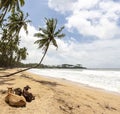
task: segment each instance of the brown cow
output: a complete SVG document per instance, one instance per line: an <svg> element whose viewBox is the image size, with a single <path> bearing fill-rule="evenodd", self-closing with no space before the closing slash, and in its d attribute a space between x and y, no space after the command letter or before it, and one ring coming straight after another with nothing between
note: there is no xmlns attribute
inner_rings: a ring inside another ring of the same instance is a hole
<svg viewBox="0 0 120 114"><path fill-rule="evenodd" d="M8 88L8 94L5 98L5 102L9 104L11 106L18 107L22 107L26 106L26 101L24 97L22 96L15 95L13 89L12 88Z"/></svg>
<svg viewBox="0 0 120 114"><path fill-rule="evenodd" d="M29 102L30 102L35 99L35 95L34 97L33 94L27 91L30 89L31 89L28 85L24 87L23 91L23 95L28 103Z"/></svg>

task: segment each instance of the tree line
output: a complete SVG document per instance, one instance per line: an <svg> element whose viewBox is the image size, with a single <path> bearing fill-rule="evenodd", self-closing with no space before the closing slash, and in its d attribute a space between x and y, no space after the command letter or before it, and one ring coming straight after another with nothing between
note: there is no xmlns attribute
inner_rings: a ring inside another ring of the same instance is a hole
<svg viewBox="0 0 120 114"><path fill-rule="evenodd" d="M79 68L82 69L86 69L86 67L84 67L80 64L72 65L73 64L68 64L54 65L49 65L41 64L36 68L62 68L75 69ZM23 63L19 63L16 67L17 67L17 66L22 68L31 67L37 65L37 63L25 63L27 64Z"/></svg>
<svg viewBox="0 0 120 114"><path fill-rule="evenodd" d="M9 16L8 17L4 22L1 27L1 31L0 46L0 67L13 67L22 60L25 60L27 56L27 51L26 47L21 47L19 46L20 42L20 34L19 36L21 28L24 27L24 28L27 33L27 22L29 22L29 20L26 21L27 15L25 18L23 12L19 11L20 12L14 12Z"/></svg>
<svg viewBox="0 0 120 114"><path fill-rule="evenodd" d="M15 67L18 63L18 65L21 64L21 60L25 60L27 56L27 51L26 47L20 47L20 32L23 27L26 32L26 34L28 33L27 28L27 24L31 22L32 21L28 20L28 14L25 14L21 9L21 7L25 5L25 1L23 0L1 0L0 3L0 42L0 67ZM57 28L57 19L51 18L50 19L46 18L45 19L45 27L40 27L38 32L34 34L34 37L38 37L38 40L33 43L36 44L37 44L39 48L43 50L43 55L41 59L38 64L35 65L25 69L18 72L13 73L6 76L10 76L26 70L40 66L49 48L50 44L54 45L57 49L58 48L57 41L56 43L56 38L61 38L65 36L65 34L61 32L64 28L64 26L63 26L58 29Z"/></svg>

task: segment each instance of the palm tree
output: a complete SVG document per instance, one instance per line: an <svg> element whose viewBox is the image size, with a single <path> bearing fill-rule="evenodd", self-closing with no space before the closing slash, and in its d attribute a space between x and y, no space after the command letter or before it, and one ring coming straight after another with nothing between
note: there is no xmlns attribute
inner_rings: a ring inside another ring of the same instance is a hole
<svg viewBox="0 0 120 114"><path fill-rule="evenodd" d="M32 67L31 67L15 72L8 75L2 76L0 77L8 77L21 72L34 68L38 67L42 62L47 52L50 45L51 44L53 44L57 49L58 47L57 43L55 39L56 38L61 38L65 36L65 34L61 33L64 28L64 26L59 29L56 31L57 23L57 19L51 18L53 19L49 19L45 18L46 27L45 28L41 28L39 29L39 33L35 33L34 36L39 38L41 38L34 42L36 43L34 44L38 44L38 47L43 49L44 52L43 56L38 64Z"/></svg>
<svg viewBox="0 0 120 114"><path fill-rule="evenodd" d="M2 28L2 35L0 41L0 64L3 68L4 67L8 65L8 55L9 45L7 41L7 29L6 28Z"/></svg>
<svg viewBox="0 0 120 114"><path fill-rule="evenodd" d="M5 62L5 63L9 63L5 65L7 65L7 66L11 67L15 64L13 64L15 61L16 60L15 55L19 54L18 53L20 40L19 34L22 27L23 27L26 32L27 33L28 33L27 28L27 23L31 21L29 20L27 20L28 14L24 15L25 14L21 11L19 11L15 12L11 13L11 14L8 18L7 22L3 25L1 29L2 35L1 39L0 39L2 44L3 44L3 46L1 44L0 47L0 49L2 49L1 46L2 48L4 46L3 50L2 52L0 51L1 54L0 54L2 58L2 55L6 55L7 53L7 58L4 58ZM4 45L5 43L7 45Z"/></svg>
<svg viewBox="0 0 120 114"><path fill-rule="evenodd" d="M46 28L39 28L40 33L39 31L39 33L35 33L34 36L39 38L41 38L36 41L35 40L35 44L38 44L38 48L42 48L44 52L44 54L41 60L38 65L40 65L46 54L51 43L52 44L57 48L58 48L58 46L55 38L61 38L65 36L65 34L61 33L64 28L64 26L59 29L56 31L57 21L57 19L52 19L54 18L50 19L45 18L46 26Z"/></svg>
<svg viewBox="0 0 120 114"><path fill-rule="evenodd" d="M20 60L25 60L27 56L27 50L24 46L24 48L20 48L17 53L17 62L20 62Z"/></svg>
<svg viewBox="0 0 120 114"><path fill-rule="evenodd" d="M8 17L8 22L9 22L6 26L8 29L9 34L12 34L14 36L19 35L21 28L23 27L26 32L27 33L28 33L27 28L27 23L32 22L29 20L27 20L28 14L24 15L25 14L21 11L19 11L15 13L10 14L12 15Z"/></svg>
<svg viewBox="0 0 120 114"><path fill-rule="evenodd" d="M12 65L14 58L13 60L14 50L16 53L18 49L19 51L18 45L19 47L19 37L20 39L19 34L22 27L23 27L26 32L27 33L28 33L27 28L27 23L31 21L29 20L27 20L28 15L28 13L25 17L22 11L18 11L14 13L14 11L8 18L8 22L10 23L7 23L5 27L7 28L7 35L10 46L10 50L9 48L10 54L9 52L10 57L9 61L9 65L12 66L13 64Z"/></svg>
<svg viewBox="0 0 120 114"><path fill-rule="evenodd" d="M4 19L5 16L7 12L11 12L9 11L15 12L15 10L20 11L20 6L24 6L25 3L24 0L1 0L0 3L0 9L2 12L2 14L0 16L0 25Z"/></svg>

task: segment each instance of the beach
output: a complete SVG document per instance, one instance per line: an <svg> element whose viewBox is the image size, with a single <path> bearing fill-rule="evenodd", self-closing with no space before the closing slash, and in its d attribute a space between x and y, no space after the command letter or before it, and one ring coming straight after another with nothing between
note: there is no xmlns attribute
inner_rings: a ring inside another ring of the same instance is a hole
<svg viewBox="0 0 120 114"><path fill-rule="evenodd" d="M114 93L115 92L110 92L100 89L94 88L80 84L71 82L64 79L51 78L47 77L39 76L30 72L26 71L28 72L23 72L10 77L0 77L0 114L120 114L120 94ZM28 84L31 88L30 92L32 92L36 99L29 103L27 101L27 103L26 107L22 107L18 108L9 106L5 101L4 99L7 94L7 93L3 91L7 91L7 87L11 87L15 88L19 87L22 88L26 86ZM2 76L16 71L20 69L8 69L6 70L0 70L0 76Z"/></svg>

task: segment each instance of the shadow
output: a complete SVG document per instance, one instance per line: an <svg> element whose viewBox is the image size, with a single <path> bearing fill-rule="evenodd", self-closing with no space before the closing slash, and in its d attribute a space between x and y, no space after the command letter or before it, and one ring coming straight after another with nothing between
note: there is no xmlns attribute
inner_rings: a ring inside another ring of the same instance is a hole
<svg viewBox="0 0 120 114"><path fill-rule="evenodd" d="M9 75L10 73L5 71L4 69L4 71L0 71L0 77L1 79L3 77L4 79L3 75ZM6 76L6 78L7 78L7 77Z"/></svg>
<svg viewBox="0 0 120 114"><path fill-rule="evenodd" d="M0 68L0 71L7 70L7 68Z"/></svg>
<svg viewBox="0 0 120 114"><path fill-rule="evenodd" d="M47 81L41 80L37 80L31 77L27 76L24 74L20 76L31 80L41 84L46 85L55 86L60 85L62 85L55 82Z"/></svg>
<svg viewBox="0 0 120 114"><path fill-rule="evenodd" d="M14 83L9 82L15 80L14 78L1 78L0 76L0 85L13 85Z"/></svg>
<svg viewBox="0 0 120 114"><path fill-rule="evenodd" d="M0 93L1 94L6 94L7 92L7 90L2 90L1 88Z"/></svg>

